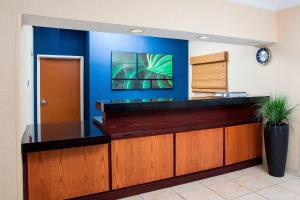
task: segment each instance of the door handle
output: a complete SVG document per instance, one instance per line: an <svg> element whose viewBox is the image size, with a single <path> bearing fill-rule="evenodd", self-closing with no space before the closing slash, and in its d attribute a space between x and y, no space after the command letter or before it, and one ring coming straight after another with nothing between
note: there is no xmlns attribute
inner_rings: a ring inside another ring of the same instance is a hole
<svg viewBox="0 0 300 200"><path fill-rule="evenodd" d="M41 105L47 105L48 103L49 102L45 99L42 99L41 101Z"/></svg>

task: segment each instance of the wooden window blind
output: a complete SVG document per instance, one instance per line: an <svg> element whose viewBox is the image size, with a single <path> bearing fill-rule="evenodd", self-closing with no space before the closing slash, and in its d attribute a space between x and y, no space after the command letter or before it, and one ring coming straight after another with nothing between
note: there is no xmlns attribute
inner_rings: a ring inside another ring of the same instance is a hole
<svg viewBox="0 0 300 200"><path fill-rule="evenodd" d="M192 66L192 92L226 92L228 88L227 85L227 70L228 56L228 52L222 52L218 53L212 54L192 57L190 58L190 62Z"/></svg>

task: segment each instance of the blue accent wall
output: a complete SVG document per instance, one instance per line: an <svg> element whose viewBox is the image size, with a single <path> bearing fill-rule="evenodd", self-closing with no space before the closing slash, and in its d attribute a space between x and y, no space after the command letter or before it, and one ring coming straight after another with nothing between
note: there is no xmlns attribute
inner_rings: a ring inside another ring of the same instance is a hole
<svg viewBox="0 0 300 200"><path fill-rule="evenodd" d="M188 97L188 41L184 40L170 39L120 34L107 33L93 32L89 32L89 53L90 75L90 113L91 117L101 114L98 110L95 109L95 102L98 100L131 99L150 98L175 98L184 99ZM143 53L150 53L173 54L173 59L174 85L173 89L133 90L111 90L111 51L119 51Z"/></svg>
<svg viewBox="0 0 300 200"><path fill-rule="evenodd" d="M37 123L37 107L36 94L37 96L36 90L37 86L36 79L37 55L41 54L46 55L65 55L80 56L84 56L84 63L85 67L84 72L84 104L85 102L84 109L85 110L84 117L87 121L90 116L89 112L90 108L89 101L90 103L89 96L89 66L88 62L89 62L88 54L87 49L88 51L88 32L82 31L71 30L51 28L39 27L34 27L34 78L35 76L34 85L35 91L34 98L34 102L35 108L34 115L35 123Z"/></svg>
<svg viewBox="0 0 300 200"><path fill-rule="evenodd" d="M34 27L34 77L36 78L37 55L39 54L54 55L65 55L84 56L85 64L84 79L84 98L85 103L84 107L86 120L92 119L94 116L102 114L95 107L95 101L100 100L125 99L156 98L176 98L183 99L188 97L188 41L184 40L168 39L163 38L149 37L121 34L90 32L52 28ZM111 90L111 51L120 51L142 53L150 53L173 54L174 89L168 89L126 90ZM35 91L35 123L37 122L36 89L36 79L34 83Z"/></svg>

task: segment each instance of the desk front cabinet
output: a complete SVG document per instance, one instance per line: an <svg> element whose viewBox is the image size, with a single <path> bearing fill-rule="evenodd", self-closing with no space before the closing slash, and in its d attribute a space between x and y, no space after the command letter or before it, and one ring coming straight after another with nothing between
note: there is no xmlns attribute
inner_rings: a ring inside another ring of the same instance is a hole
<svg viewBox="0 0 300 200"><path fill-rule="evenodd" d="M126 187L150 182L154 181L168 178L173 177L174 173L173 163L174 157L173 150L173 134L164 134L166 135L151 136L135 138L116 140L111 141L111 154L112 176L112 189L117 189Z"/></svg>
<svg viewBox="0 0 300 200"><path fill-rule="evenodd" d="M214 128L216 129L211 129L192 131L176 133L176 176L178 176L201 171L215 168L223 166L223 128Z"/></svg>
<svg viewBox="0 0 300 200"><path fill-rule="evenodd" d="M250 124L240 125L228 127L225 128L225 164L228 165L252 159L262 157L262 128L260 123L252 123Z"/></svg>
<svg viewBox="0 0 300 200"><path fill-rule="evenodd" d="M28 173L28 198L31 200L59 200L107 191L109 190L108 163L108 144L98 145L61 149L59 150L54 150L28 153L27 157Z"/></svg>

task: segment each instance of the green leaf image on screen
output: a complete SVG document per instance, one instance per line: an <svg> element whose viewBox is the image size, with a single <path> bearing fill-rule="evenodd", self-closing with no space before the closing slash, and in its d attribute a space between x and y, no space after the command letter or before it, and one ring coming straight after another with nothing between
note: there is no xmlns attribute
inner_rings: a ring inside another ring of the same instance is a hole
<svg viewBox="0 0 300 200"><path fill-rule="evenodd" d="M136 65L137 61L137 55L136 53L118 52L113 52L112 55L112 79L136 79L137 77L137 69Z"/></svg>
<svg viewBox="0 0 300 200"><path fill-rule="evenodd" d="M168 89L173 88L173 56L168 54L154 54L140 53L118 52L112 52L112 89Z"/></svg>

